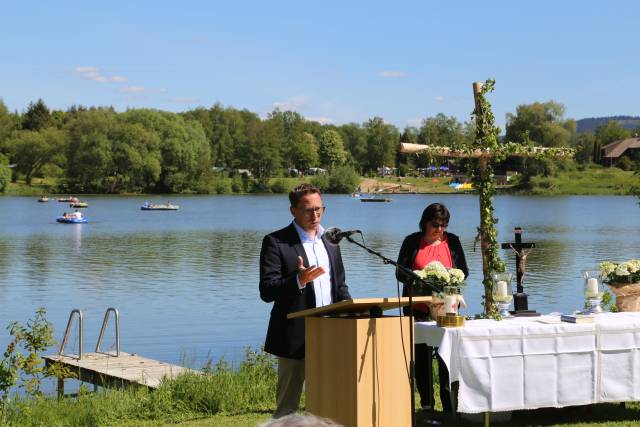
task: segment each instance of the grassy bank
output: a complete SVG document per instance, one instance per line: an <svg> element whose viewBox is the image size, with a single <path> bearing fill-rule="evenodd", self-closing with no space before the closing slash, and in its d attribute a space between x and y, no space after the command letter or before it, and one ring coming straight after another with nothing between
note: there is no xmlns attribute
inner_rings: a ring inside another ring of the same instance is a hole
<svg viewBox="0 0 640 427"><path fill-rule="evenodd" d="M532 177L528 182L520 181L517 176L511 185L498 186L499 191L527 195L623 195L634 194L640 186L640 176L630 171L626 171L616 168L604 168L596 166L590 166L583 170L567 171L559 171L555 175L547 177L539 176ZM413 193L428 194L460 194L465 192L448 187L452 178L447 176L441 177L387 177L383 178L375 177L362 177L360 183L362 191L372 193L379 192L397 194L409 194ZM4 194L12 196L36 196L53 194L57 188L57 183L55 179L35 179L30 186L20 181L9 184ZM299 178L274 178L269 181L269 188L266 192L287 193L292 188L301 183L311 181L314 177L303 177Z"/></svg>
<svg viewBox="0 0 640 427"><path fill-rule="evenodd" d="M640 187L640 176L630 171L626 171L616 168L589 168L582 171L574 171L560 172L553 176L549 177L535 177L530 180L531 187L520 190L522 192L531 194L550 195L624 195L633 194L634 190Z"/></svg>
<svg viewBox="0 0 640 427"><path fill-rule="evenodd" d="M66 397L60 400L50 397L10 399L0 411L0 425L21 426L118 426L141 427L169 426L202 427L206 426L229 427L254 427L269 419L274 408L276 377L274 361L269 355L248 350L246 358L235 370L223 361L212 367L205 367L202 375L186 375L175 380L164 382L158 390L150 391L144 388L119 390L111 389L95 393L82 388L77 397ZM602 404L583 407L514 412L511 419L501 421L495 416L492 425L527 426L598 426L617 427L635 425L640 417L640 403L631 403L625 407L618 404ZM478 423L454 418L442 413L437 394L439 387L435 384L437 416L448 425L478 425ZM418 413L418 426L425 416Z"/></svg>

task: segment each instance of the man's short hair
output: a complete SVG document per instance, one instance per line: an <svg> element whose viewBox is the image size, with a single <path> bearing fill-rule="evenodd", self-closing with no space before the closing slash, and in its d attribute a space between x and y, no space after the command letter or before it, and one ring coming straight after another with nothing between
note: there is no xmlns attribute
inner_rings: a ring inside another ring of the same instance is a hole
<svg viewBox="0 0 640 427"><path fill-rule="evenodd" d="M320 189L314 185L309 183L303 183L293 188L289 194L289 198L291 207L297 207L299 202L302 197L308 194L321 194Z"/></svg>

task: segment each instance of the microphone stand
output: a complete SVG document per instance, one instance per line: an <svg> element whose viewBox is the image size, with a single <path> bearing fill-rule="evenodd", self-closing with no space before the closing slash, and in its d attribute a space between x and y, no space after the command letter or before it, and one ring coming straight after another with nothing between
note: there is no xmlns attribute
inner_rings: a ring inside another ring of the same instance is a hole
<svg viewBox="0 0 640 427"><path fill-rule="evenodd" d="M346 240L364 249L368 252L382 259L384 263L393 265L404 274L410 278L409 282L408 291L409 305L408 309L410 326L409 331L410 354L409 371L410 375L411 403L411 426L416 427L415 412L415 372L414 349L414 326L413 303L413 288L417 282L427 286L433 291L439 293L444 290L438 286L424 280L410 269L405 267L375 251L356 241L347 235ZM432 363L430 357L428 363Z"/></svg>

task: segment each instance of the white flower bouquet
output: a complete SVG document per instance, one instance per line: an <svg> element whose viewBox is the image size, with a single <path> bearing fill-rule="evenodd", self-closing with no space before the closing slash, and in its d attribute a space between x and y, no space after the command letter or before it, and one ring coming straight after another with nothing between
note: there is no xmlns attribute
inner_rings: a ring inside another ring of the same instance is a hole
<svg viewBox="0 0 640 427"><path fill-rule="evenodd" d="M633 259L624 262L618 263L607 261L600 263L599 267L601 276L603 281L604 282L611 285L621 284L633 284L640 283L640 259Z"/></svg>
<svg viewBox="0 0 640 427"><path fill-rule="evenodd" d="M420 277L425 281L439 287L452 286L463 287L465 284L465 277L462 270L454 268L446 268L440 261L432 261L421 270L414 270L414 273ZM417 290L429 291L425 289L423 285L417 284ZM420 294L417 291L416 294Z"/></svg>

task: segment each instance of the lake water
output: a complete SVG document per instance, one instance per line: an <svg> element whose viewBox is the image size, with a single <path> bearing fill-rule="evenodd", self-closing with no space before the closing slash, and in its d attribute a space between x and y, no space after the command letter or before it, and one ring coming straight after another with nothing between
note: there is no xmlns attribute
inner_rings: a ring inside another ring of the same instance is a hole
<svg viewBox="0 0 640 427"><path fill-rule="evenodd" d="M5 326L12 320L26 321L43 305L60 341L71 309L82 308L85 318L85 351L93 351L106 307L117 307L121 315L121 350L156 359L199 367L207 358L241 360L245 346L257 347L263 343L271 305L260 301L258 290L258 266L261 241L264 234L287 225L291 219L286 195L268 196L211 196L171 197L171 202L182 205L180 211L142 211L138 208L146 200L159 204L167 201L166 197L86 197L88 224L78 225L57 224L54 219L70 208L61 202L37 203L35 198L0 197L0 348L3 352L9 339ZM523 240L537 243L528 258L525 282L530 308L543 312L575 310L583 305L581 271L596 268L599 261L640 258L640 208L635 197L600 196L540 197L497 196L495 203L500 242L512 242L514 226L523 227ZM366 245L394 260L404 236L418 229L417 223L425 206L437 200L446 204L452 213L449 230L461 237L470 269L465 297L469 305L465 314L481 313L481 256L473 247L479 218L477 195L397 195L391 203L363 203L344 195L324 195L326 210L323 225L363 231ZM398 292L393 267L345 240L341 245L351 294L354 298L392 296ZM515 261L512 252L504 250L500 252L512 272ZM102 349L114 349L113 330L108 330ZM67 347L77 346L77 338L73 332Z"/></svg>

